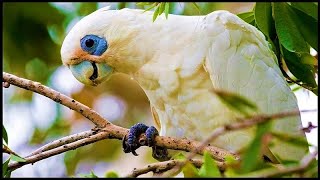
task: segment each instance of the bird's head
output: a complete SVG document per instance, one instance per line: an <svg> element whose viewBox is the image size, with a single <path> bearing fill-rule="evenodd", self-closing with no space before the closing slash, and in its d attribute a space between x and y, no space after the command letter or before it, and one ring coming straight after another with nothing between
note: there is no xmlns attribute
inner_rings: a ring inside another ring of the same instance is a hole
<svg viewBox="0 0 320 180"><path fill-rule="evenodd" d="M108 8L102 8L81 19L70 31L65 38L61 48L61 56L63 64L69 68L76 79L85 84L90 85L97 85L106 80L115 72L121 72L129 74L134 72L144 63L142 59L145 59L142 54L143 49L136 47L137 37L138 37L136 27L135 25L131 25L135 19L135 13L127 10L108 10Z"/></svg>

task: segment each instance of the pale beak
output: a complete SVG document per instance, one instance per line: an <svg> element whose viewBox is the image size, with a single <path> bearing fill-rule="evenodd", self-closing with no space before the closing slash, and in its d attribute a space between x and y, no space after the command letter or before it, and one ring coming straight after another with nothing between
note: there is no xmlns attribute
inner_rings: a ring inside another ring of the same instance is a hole
<svg viewBox="0 0 320 180"><path fill-rule="evenodd" d="M103 63L98 63L87 61L82 61L81 63L73 65L70 65L69 67L74 77L79 81L84 84L95 86L99 84L104 81L108 80L111 76L113 72L113 68Z"/></svg>

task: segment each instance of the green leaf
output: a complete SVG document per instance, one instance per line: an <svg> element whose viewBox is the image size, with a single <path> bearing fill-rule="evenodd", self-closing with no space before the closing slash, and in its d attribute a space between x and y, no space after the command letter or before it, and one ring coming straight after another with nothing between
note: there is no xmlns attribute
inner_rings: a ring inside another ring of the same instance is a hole
<svg viewBox="0 0 320 180"><path fill-rule="evenodd" d="M158 15L161 15L165 9L165 4L167 3L163 2L161 4L160 2Z"/></svg>
<svg viewBox="0 0 320 180"><path fill-rule="evenodd" d="M257 125L256 135L254 139L249 146L244 155L243 160L241 164L241 168L240 172L243 173L247 173L257 168L259 164L260 164L263 162L262 155L262 145L266 145L262 140L263 136L269 131L271 124L270 122L266 122Z"/></svg>
<svg viewBox="0 0 320 180"><path fill-rule="evenodd" d="M150 7L143 11L145 12L150 10L157 6L157 3L153 3Z"/></svg>
<svg viewBox="0 0 320 180"><path fill-rule="evenodd" d="M159 11L159 5L154 12L153 17L153 23L155 21L158 15Z"/></svg>
<svg viewBox="0 0 320 180"><path fill-rule="evenodd" d="M3 139L6 143L7 145L8 143L8 137L7 132L4 126L2 124L3 128L3 129L2 133Z"/></svg>
<svg viewBox="0 0 320 180"><path fill-rule="evenodd" d="M318 177L318 160L314 159L306 169L304 175L304 177Z"/></svg>
<svg viewBox="0 0 320 180"><path fill-rule="evenodd" d="M302 87L298 85L293 88L292 89L293 92L297 92L297 91L302 89Z"/></svg>
<svg viewBox="0 0 320 180"><path fill-rule="evenodd" d="M301 59L301 63L311 65L317 66L318 60L310 54L306 53L304 53L303 55L302 53Z"/></svg>
<svg viewBox="0 0 320 180"><path fill-rule="evenodd" d="M293 10L290 7L287 3L282 2L278 2L276 3L272 3L273 5L273 11L275 23L276 31L279 38L281 44L288 50L292 52L309 52L309 48L306 43L295 22L295 19L293 18L294 14Z"/></svg>
<svg viewBox="0 0 320 180"><path fill-rule="evenodd" d="M297 9L298 9L308 15L312 17L316 20L318 21L318 6L316 4L308 2L291 2L291 6Z"/></svg>
<svg viewBox="0 0 320 180"><path fill-rule="evenodd" d="M251 10L250 12L248 12L237 14L237 16L246 22L252 25L254 25L254 19L255 21L254 14Z"/></svg>
<svg viewBox="0 0 320 180"><path fill-rule="evenodd" d="M178 160L185 160L186 158L186 156L182 153L180 152L176 154L173 156L173 159Z"/></svg>
<svg viewBox="0 0 320 180"><path fill-rule="evenodd" d="M228 167L227 168L224 172L223 174L225 175L223 176L228 178L229 177L238 177L239 175L240 174L236 173L235 169Z"/></svg>
<svg viewBox="0 0 320 180"><path fill-rule="evenodd" d="M221 177L220 171L216 163L211 156L206 150L204 153L204 158L203 156L204 162L199 171L200 178L201 177Z"/></svg>
<svg viewBox="0 0 320 180"><path fill-rule="evenodd" d="M214 90L211 91L216 94L221 101L226 104L229 108L242 114L246 116L249 116L250 111L257 111L257 106L252 102L246 98L235 93L219 90L214 89Z"/></svg>
<svg viewBox="0 0 320 180"><path fill-rule="evenodd" d="M240 162L236 160L235 157L229 154L228 153L225 157L225 162L227 166L235 165L236 164Z"/></svg>
<svg viewBox="0 0 320 180"><path fill-rule="evenodd" d="M32 60L27 63L25 67L25 71L27 76L27 78L37 81L42 82L44 82L46 77L49 73L48 69L49 69L46 62L41 59L37 58L33 58ZM40 72L41 72L41 74L37 73Z"/></svg>
<svg viewBox="0 0 320 180"><path fill-rule="evenodd" d="M316 81L315 83L314 72L313 67L307 64L304 64L300 62L302 61L301 59L302 55L300 54L294 53L289 51L284 48L282 48L282 52L284 56L284 59L288 68L293 75L304 83L311 87L316 88L317 86Z"/></svg>
<svg viewBox="0 0 320 180"><path fill-rule="evenodd" d="M277 138L285 142L298 146L304 146L302 147L310 146L310 145L305 138L305 137L291 135L287 134L283 134L274 132L270 133L276 138Z"/></svg>
<svg viewBox="0 0 320 180"><path fill-rule="evenodd" d="M197 9L199 13L201 12L200 7L194 2L191 4Z"/></svg>
<svg viewBox="0 0 320 180"><path fill-rule="evenodd" d="M81 177L90 178L98 178L98 175L97 177L91 169L90 174L82 174L78 175Z"/></svg>
<svg viewBox="0 0 320 180"><path fill-rule="evenodd" d="M60 44L61 46L64 38L64 33L65 33L63 28L61 26L55 25L49 25L47 26L48 32L48 33L53 42L54 42L60 46Z"/></svg>
<svg viewBox="0 0 320 180"><path fill-rule="evenodd" d="M306 42L311 46L317 51L318 51L318 21L306 14L301 11L294 8L291 8L293 13L292 18L293 18L295 23Z"/></svg>
<svg viewBox="0 0 320 180"><path fill-rule="evenodd" d="M3 164L2 171L3 177L5 177L5 176L8 172L8 166L10 159L9 157Z"/></svg>
<svg viewBox="0 0 320 180"><path fill-rule="evenodd" d="M152 2L140 2L135 4L142 6L146 5L150 5L154 3Z"/></svg>
<svg viewBox="0 0 320 180"><path fill-rule="evenodd" d="M23 158L13 154L11 154L11 157L10 157L12 161L21 162L26 162L26 159Z"/></svg>
<svg viewBox="0 0 320 180"><path fill-rule="evenodd" d="M184 177L199 177L198 170L194 165L189 162L187 162L185 166L184 166L182 170L184 175Z"/></svg>
<svg viewBox="0 0 320 180"><path fill-rule="evenodd" d="M237 14L238 17L242 19L245 19L249 17L254 15L252 11L248 11L250 12L245 12Z"/></svg>
<svg viewBox="0 0 320 180"><path fill-rule="evenodd" d="M96 10L97 10L98 5L97 2L83 2L81 3L76 3L75 5L77 9L77 12L79 16L85 16Z"/></svg>
<svg viewBox="0 0 320 180"><path fill-rule="evenodd" d="M5 175L4 178L10 178L11 176L11 172L13 171L9 170L8 170Z"/></svg>
<svg viewBox="0 0 320 180"><path fill-rule="evenodd" d="M170 2L166 3L165 4L165 14L166 20L168 18L169 10L169 5L170 7L169 3Z"/></svg>
<svg viewBox="0 0 320 180"><path fill-rule="evenodd" d="M236 170L239 169L240 161L237 161L234 156L230 155L226 155L225 158L226 169L224 173L224 176L227 177L236 177L238 176L238 172L237 174Z"/></svg>
<svg viewBox="0 0 320 180"><path fill-rule="evenodd" d="M113 171L108 171L105 175L106 178L118 178L119 177L117 173Z"/></svg>
<svg viewBox="0 0 320 180"><path fill-rule="evenodd" d="M255 7L254 9L254 13L255 21L258 27L264 34L266 36L269 38L273 39L275 35L275 31L274 22L272 16L272 9L271 4L269 1L268 3L264 2L257 2Z"/></svg>

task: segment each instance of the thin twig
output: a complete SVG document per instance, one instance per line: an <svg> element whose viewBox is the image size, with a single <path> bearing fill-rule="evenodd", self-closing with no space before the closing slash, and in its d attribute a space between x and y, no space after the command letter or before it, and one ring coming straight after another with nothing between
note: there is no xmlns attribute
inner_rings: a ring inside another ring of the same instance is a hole
<svg viewBox="0 0 320 180"><path fill-rule="evenodd" d="M26 157L29 157L33 155L39 154L39 153L47 151L53 149L57 147L71 143L85 138L88 138L94 134L95 134L95 131L89 130L91 131L87 131L79 133L72 135L67 136L60 139L54 141L43 146L36 150L31 154L28 156Z"/></svg>
<svg viewBox="0 0 320 180"><path fill-rule="evenodd" d="M11 155L12 154L17 156L18 155L14 152L8 147L4 144L3 145L3 152L8 154Z"/></svg>
<svg viewBox="0 0 320 180"><path fill-rule="evenodd" d="M162 162L158 162L151 164L150 164L138 169L139 168L134 168L134 170L129 174L124 177L137 177L143 174L145 174L149 172L158 173L162 173L160 172L166 171L172 168L177 164L182 163L182 161L180 160L170 160ZM199 168L202 166L203 162L202 160L196 159L192 159L188 162L191 162L195 167ZM217 164L220 170L223 171L225 168L225 164L222 162L217 162Z"/></svg>
<svg viewBox="0 0 320 180"><path fill-rule="evenodd" d="M33 153L31 153L35 155L30 155L24 158L27 161L23 162L15 162L11 163L8 165L8 169L10 169L12 171L27 164L32 164L36 162L47 158L53 156L67 151L76 149L76 148L90 144L100 140L106 139L106 135L107 137L109 134L105 132L102 131L95 134L94 132L90 137L89 137L69 143L65 144L66 145L61 146L51 149L47 150L43 152Z"/></svg>
<svg viewBox="0 0 320 180"><path fill-rule="evenodd" d="M235 123L223 126L218 128L214 130L210 136L206 139L198 146L196 147L196 151L192 152L187 158L187 159L191 159L197 154L193 152L197 152L204 148L204 147L216 138L221 135L227 132L232 131L238 130L251 127L258 124L274 119L280 119L286 117L299 115L300 111L299 110L296 110L292 111L282 112L275 114L267 115L263 114L259 115L255 115L250 118L244 118L239 120L240 122ZM177 164L176 167L175 167L163 174L163 177L169 177L173 174L177 173L187 162L185 159L184 163ZM307 112L314 111L316 110L304 110L300 112Z"/></svg>

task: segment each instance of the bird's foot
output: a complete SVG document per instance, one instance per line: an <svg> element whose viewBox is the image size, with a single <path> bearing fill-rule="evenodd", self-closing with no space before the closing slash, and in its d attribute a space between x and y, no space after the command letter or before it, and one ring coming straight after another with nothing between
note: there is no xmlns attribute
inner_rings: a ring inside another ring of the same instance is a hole
<svg viewBox="0 0 320 180"><path fill-rule="evenodd" d="M136 124L130 128L128 136L128 138L126 141L126 135L123 139L123 151L126 153L130 153L130 152L136 156L138 156L138 154L134 151L137 149L141 146L138 137L143 133L145 133L146 137L146 145L153 148L152 149L152 156L156 159L160 161L162 161L170 159L167 149L162 147L156 146L154 145L155 137L159 134L157 129L153 126L148 127L144 124L140 123Z"/></svg>

